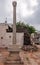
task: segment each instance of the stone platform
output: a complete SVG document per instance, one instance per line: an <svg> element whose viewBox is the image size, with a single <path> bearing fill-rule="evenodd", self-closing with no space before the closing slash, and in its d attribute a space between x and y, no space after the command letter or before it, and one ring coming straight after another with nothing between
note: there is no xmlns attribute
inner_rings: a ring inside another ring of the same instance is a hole
<svg viewBox="0 0 40 65"><path fill-rule="evenodd" d="M19 46L17 45L13 45L15 46L9 46L9 48L0 48L0 53L1 51L2 56L4 59L4 61L2 60L3 65L24 65L24 64L21 59L19 54L20 52L21 51Z"/></svg>
<svg viewBox="0 0 40 65"><path fill-rule="evenodd" d="M20 57L19 53L21 49L20 50L20 46L16 45L12 45L14 46L11 46L8 48L9 56L7 57L5 63L4 61L4 65L23 65L23 63Z"/></svg>
<svg viewBox="0 0 40 65"><path fill-rule="evenodd" d="M21 51L21 47L19 45L15 44L12 45L11 44L8 48L8 51L13 52L20 52Z"/></svg>

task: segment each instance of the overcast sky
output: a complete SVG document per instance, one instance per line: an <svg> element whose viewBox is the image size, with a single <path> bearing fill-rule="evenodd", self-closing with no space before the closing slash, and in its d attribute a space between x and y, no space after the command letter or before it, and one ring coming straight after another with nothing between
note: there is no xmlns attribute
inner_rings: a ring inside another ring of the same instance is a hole
<svg viewBox="0 0 40 65"><path fill-rule="evenodd" d="M17 21L21 21L34 26L36 29L40 31L40 0L16 0L17 2ZM7 21L8 23L12 23L12 22L13 18L12 20L13 16L13 12L12 1L15 1L13 0L0 0L0 23L4 23L7 16Z"/></svg>

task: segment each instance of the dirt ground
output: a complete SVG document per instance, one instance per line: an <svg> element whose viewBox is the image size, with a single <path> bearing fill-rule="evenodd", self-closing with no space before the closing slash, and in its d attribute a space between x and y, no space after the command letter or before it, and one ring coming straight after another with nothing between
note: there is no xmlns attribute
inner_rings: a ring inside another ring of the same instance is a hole
<svg viewBox="0 0 40 65"><path fill-rule="evenodd" d="M20 52L20 56L22 60L24 63L24 65L40 65L40 45L36 47L38 47L39 48L37 52L31 52L33 51L29 52L23 51Z"/></svg>
<svg viewBox="0 0 40 65"><path fill-rule="evenodd" d="M24 63L24 65L40 65L40 45L38 46L37 44L38 49L39 48L37 52L33 52L31 51L32 52L24 51L22 49L22 52L21 50L19 54L21 58L21 59ZM9 53L6 49L1 49L0 47L0 65L4 65L4 62L7 57L8 57Z"/></svg>

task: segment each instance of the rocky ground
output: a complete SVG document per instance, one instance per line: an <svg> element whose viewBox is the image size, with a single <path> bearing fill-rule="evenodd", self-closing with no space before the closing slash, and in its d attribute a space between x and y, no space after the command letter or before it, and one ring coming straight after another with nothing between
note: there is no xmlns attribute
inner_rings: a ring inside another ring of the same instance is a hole
<svg viewBox="0 0 40 65"><path fill-rule="evenodd" d="M36 47L38 47L39 48L38 51L34 52L33 50L33 52L31 51L29 52L30 51L25 51L21 50L19 56L20 54L21 59L24 63L24 65L40 65L40 49L40 45ZM6 59L9 55L9 52L6 50L8 49L0 48L0 65L4 65L4 63Z"/></svg>
<svg viewBox="0 0 40 65"><path fill-rule="evenodd" d="M22 51L20 52L20 56L22 60L24 63L24 65L40 65L40 46L36 46L38 47L38 51L34 52L35 51L31 52L33 51L27 52L29 51L25 52L27 51Z"/></svg>

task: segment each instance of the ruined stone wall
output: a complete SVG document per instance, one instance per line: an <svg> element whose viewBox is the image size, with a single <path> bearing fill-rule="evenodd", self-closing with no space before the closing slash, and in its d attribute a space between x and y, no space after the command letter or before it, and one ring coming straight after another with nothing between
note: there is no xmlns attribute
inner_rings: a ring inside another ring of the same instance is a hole
<svg viewBox="0 0 40 65"><path fill-rule="evenodd" d="M7 33L6 30L8 26L3 24L1 25L0 26L0 46L3 45L3 46L7 46L12 45L12 37L13 37L12 33ZM23 45L24 41L24 33L16 33L16 44L17 44L21 46Z"/></svg>

